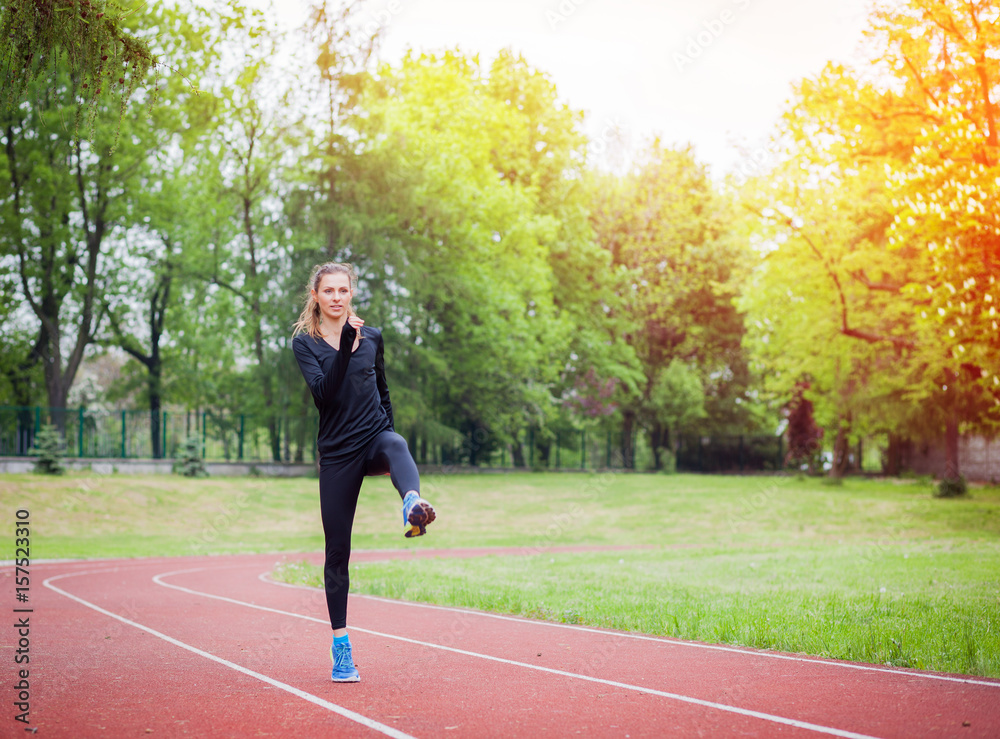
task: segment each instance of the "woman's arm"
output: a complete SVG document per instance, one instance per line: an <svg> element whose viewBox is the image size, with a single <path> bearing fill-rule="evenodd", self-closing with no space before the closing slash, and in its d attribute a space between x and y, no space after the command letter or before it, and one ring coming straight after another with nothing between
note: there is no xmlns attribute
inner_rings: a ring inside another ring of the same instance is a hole
<svg viewBox="0 0 1000 739"><path fill-rule="evenodd" d="M376 382L380 396L381 404L387 415L392 430L394 430L393 415L388 388L385 376L384 357L384 345L381 332L379 332L376 351L375 364Z"/></svg>
<svg viewBox="0 0 1000 739"><path fill-rule="evenodd" d="M321 402L330 402L335 396L346 374L353 344L357 334L356 328L346 323L341 332L339 351L328 373L324 374L319 362L315 355L306 344L307 339L295 339L292 346L294 354L304 377L315 399Z"/></svg>

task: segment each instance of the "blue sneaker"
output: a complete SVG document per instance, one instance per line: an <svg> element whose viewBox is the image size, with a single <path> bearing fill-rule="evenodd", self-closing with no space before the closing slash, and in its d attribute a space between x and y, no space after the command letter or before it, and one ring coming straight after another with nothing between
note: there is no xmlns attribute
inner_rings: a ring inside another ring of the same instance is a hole
<svg viewBox="0 0 1000 739"><path fill-rule="evenodd" d="M405 525L410 527L405 531L405 537L410 538L424 535L426 531L426 526L435 520L436 516L434 509L426 500L422 499L416 491L410 491L404 499L402 511Z"/></svg>
<svg viewBox="0 0 1000 739"><path fill-rule="evenodd" d="M355 666L353 661L351 644L349 643L341 645L334 643L331 647L331 659L333 663L331 678L333 682L360 682L360 676L358 671Z"/></svg>

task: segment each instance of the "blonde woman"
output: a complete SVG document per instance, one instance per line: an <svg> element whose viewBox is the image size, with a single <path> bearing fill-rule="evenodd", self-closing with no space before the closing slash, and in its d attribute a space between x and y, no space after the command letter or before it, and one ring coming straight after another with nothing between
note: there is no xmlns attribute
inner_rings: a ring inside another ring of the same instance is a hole
<svg viewBox="0 0 1000 739"><path fill-rule="evenodd" d="M393 415L384 371L383 340L380 330L365 326L351 306L357 279L349 264L329 263L317 266L311 275L306 303L294 330L292 349L319 411L318 451L320 467L319 484L322 522L325 536L324 586L334 639L331 649L333 682L356 682L361 679L353 661L347 626L348 567L353 522L363 477L388 473L403 502L405 537L422 536L436 515L432 506L419 496L419 473L405 441L393 428Z"/></svg>

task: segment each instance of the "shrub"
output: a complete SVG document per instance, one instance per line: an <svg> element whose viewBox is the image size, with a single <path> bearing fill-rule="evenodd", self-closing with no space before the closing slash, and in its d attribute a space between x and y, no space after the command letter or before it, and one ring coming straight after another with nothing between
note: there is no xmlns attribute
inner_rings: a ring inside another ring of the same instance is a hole
<svg viewBox="0 0 1000 739"><path fill-rule="evenodd" d="M62 461L64 454L64 447L62 438L57 429L52 425L44 425L35 437L33 446L29 453L37 458L34 468L35 473L58 475L62 474L66 471Z"/></svg>
<svg viewBox="0 0 1000 739"><path fill-rule="evenodd" d="M788 446L785 463L792 466L807 465L810 474L815 474L817 469L822 470L820 456L823 431L816 425L813 415L813 406L810 400L804 396L809 387L809 383L801 382L796 385L792 399L786 407L788 422L786 431Z"/></svg>
<svg viewBox="0 0 1000 739"><path fill-rule="evenodd" d="M175 471L187 477L207 477L208 473L201 458L200 449L201 444L199 439L195 436L190 436L185 439L180 450L180 454L174 466Z"/></svg>
<svg viewBox="0 0 1000 739"><path fill-rule="evenodd" d="M934 493L934 497L943 498L949 498L965 496L968 492L968 485L963 475L956 478L950 478L942 479L938 485Z"/></svg>

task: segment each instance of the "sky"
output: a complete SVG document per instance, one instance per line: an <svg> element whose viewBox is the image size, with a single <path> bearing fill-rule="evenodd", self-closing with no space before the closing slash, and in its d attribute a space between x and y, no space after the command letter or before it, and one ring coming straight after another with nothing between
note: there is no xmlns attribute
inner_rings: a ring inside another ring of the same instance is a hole
<svg viewBox="0 0 1000 739"><path fill-rule="evenodd" d="M592 141L591 158L598 166L619 167L623 148L634 150L657 135L669 146L693 145L697 160L708 164L714 177L753 166L753 156L760 156L796 81L817 74L828 60L857 63L869 0L521 0L364 0L358 19L370 30L381 28L380 60L398 61L407 49L433 51L457 47L487 63L505 46L521 52L530 65L550 75L563 102L586 113L585 129ZM276 0L284 26L304 18L304 0Z"/></svg>

